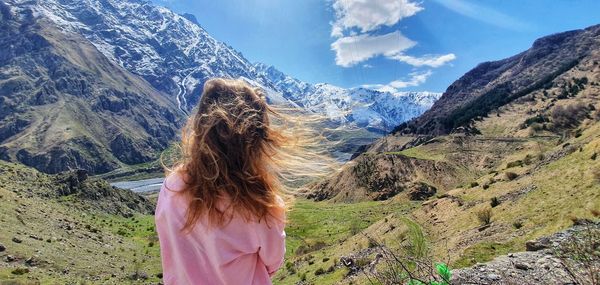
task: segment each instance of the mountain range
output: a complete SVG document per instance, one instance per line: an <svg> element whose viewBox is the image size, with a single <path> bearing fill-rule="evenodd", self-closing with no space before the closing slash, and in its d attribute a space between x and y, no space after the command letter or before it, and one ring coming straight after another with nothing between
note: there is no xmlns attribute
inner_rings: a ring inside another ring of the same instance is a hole
<svg viewBox="0 0 600 285"><path fill-rule="evenodd" d="M535 41L529 49L506 59L482 63L452 83L437 102L438 93L388 93L361 88L344 89L326 84L308 84L265 64L252 64L231 48L211 38L191 15L179 15L144 1L86 0L50 0L44 1L0 0L0 158L24 163L0 162L0 283L121 284L160 283L163 276L152 208L157 194L141 195L113 187L101 178L89 175L131 165L158 165L155 156L172 142L201 90L203 76L240 77L267 90L269 101L324 114L344 126L360 126L359 133L335 135L367 138L369 142L340 171L312 184L306 195L298 195L288 216L285 263L272 279L275 284L371 284L373 274L389 279L381 284L405 284L408 269L427 282L442 261L451 267L454 284L590 284L597 279L600 197L600 25L547 36ZM88 169L65 172L59 171L72 168ZM408 260L404 269L397 261ZM430 104L431 110L419 115Z"/></svg>
<svg viewBox="0 0 600 285"><path fill-rule="evenodd" d="M253 64L235 49L215 39L203 29L192 14L180 15L146 1L138 0L119 1L110 0L2 0L3 24L13 28L4 30L3 45L10 47L3 53L4 62L0 68L4 79L0 84L0 98L5 102L0 119L0 157L6 160L19 161L43 171L52 173L73 168L83 168L95 173L103 173L124 165L137 164L156 159L158 153L174 140L179 126L198 101L204 81L213 77L241 78L266 90L270 103L296 106L300 110L322 114L338 125L364 128L373 133L367 136L379 136L391 130L400 123L419 115L430 107L441 94L429 92L383 92L362 88L345 89L327 84L310 84L286 75L274 67L259 63ZM78 80L65 73L56 73L48 55L41 55L22 46L36 46L36 40L44 41L44 52L59 50L64 62L89 73ZM57 101L58 95L46 94L50 85L65 85L79 91L69 93L69 99ZM56 108L65 101L73 113L79 112L89 117L104 117L84 120L81 114L72 114L67 118L47 119L62 113ZM83 122L93 130L74 126L61 131L52 129L52 125L59 122L77 125ZM44 82L34 82L38 69L47 69L51 74ZM31 81L20 88L13 86L24 80ZM18 35L20 28L35 36ZM111 88L118 90L107 95L98 95ZM50 130L51 135L46 135L37 125ZM23 99L36 95L38 102ZM21 78L18 74L29 74L28 79ZM36 57L37 62L22 63ZM10 53L11 47L21 54ZM140 109L155 108L147 113ZM98 70L102 70L103 76L98 76ZM144 100L153 101L146 105Z"/></svg>

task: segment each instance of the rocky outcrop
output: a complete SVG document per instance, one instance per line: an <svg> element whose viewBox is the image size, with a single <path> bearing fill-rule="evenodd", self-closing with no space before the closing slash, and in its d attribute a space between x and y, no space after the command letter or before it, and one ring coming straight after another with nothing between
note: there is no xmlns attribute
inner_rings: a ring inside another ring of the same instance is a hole
<svg viewBox="0 0 600 285"><path fill-rule="evenodd" d="M48 175L22 165L0 161L0 184L20 195L29 197L34 196L67 203L72 207L80 209L85 212L98 212L129 217L136 213L145 214L153 214L155 205L146 198L129 190L122 189L111 186L108 182L102 179L90 177L88 171L82 169L59 173L55 175ZM18 188L14 183L18 181Z"/></svg>
<svg viewBox="0 0 600 285"><path fill-rule="evenodd" d="M409 196L415 199L424 199L436 193L436 186L446 190L459 182L456 167L444 161L429 160L412 158L398 153L384 153L380 154L363 154L349 164L339 173L316 184L308 197L317 200L332 199L336 201L344 201L385 200L407 191Z"/></svg>
<svg viewBox="0 0 600 285"><path fill-rule="evenodd" d="M134 213L153 214L154 210L154 205L146 198L129 190L121 189L112 186L106 181L99 179L90 179L86 170L76 170L59 174L54 177L56 193L60 196L70 196L75 197L89 207L96 210L111 214L121 215L127 217L131 216Z"/></svg>
<svg viewBox="0 0 600 285"><path fill-rule="evenodd" d="M436 194L437 190L436 188L432 186L422 182L418 182L411 185L410 185L408 193L407 193L410 200L417 200L421 201L426 200Z"/></svg>
<svg viewBox="0 0 600 285"><path fill-rule="evenodd" d="M561 284L593 284L589 276L595 272L596 278L600 277L600 257L596 254L600 248L598 241L600 237L600 222L592 222L588 221L559 233L528 242L527 252L512 253L505 256L500 256L489 262L480 264L470 267L453 271L453 284Z"/></svg>

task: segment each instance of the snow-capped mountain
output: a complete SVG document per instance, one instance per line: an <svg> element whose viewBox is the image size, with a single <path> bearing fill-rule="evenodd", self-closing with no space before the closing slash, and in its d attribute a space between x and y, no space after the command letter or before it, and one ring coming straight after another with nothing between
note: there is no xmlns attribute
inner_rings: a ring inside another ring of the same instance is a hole
<svg viewBox="0 0 600 285"><path fill-rule="evenodd" d="M273 67L259 63L255 65L258 75L271 81L277 89L286 94L290 94L286 97L307 110L324 114L332 120L342 123L353 123L360 127L366 127L385 132L390 130L399 124L418 116L430 108L442 93L426 92L402 92L392 93L363 88L353 88L347 89L324 83L312 85L289 76Z"/></svg>
<svg viewBox="0 0 600 285"><path fill-rule="evenodd" d="M386 131L392 129L400 122L404 122L421 114L431 107L432 105L441 95L440 93L426 92L400 92L396 93L384 92L362 88L345 89L328 84L315 84L315 91L307 95L302 101L305 108L314 111L323 113L334 120L346 123L353 123L360 127L366 127L382 131Z"/></svg>
<svg viewBox="0 0 600 285"><path fill-rule="evenodd" d="M228 45L213 38L191 14L180 15L168 9L143 0L6 0L16 6L33 10L34 16L48 18L66 32L74 32L82 35L107 57L133 73L141 76L157 89L175 97L180 109L187 111L193 108L199 97L204 82L212 77L242 78L266 89L271 102L293 104L315 112L323 112L335 120L344 123L355 123L360 126L370 127L384 132L407 120L419 115L430 107L439 94L426 92L420 93L398 93L380 92L363 88L345 89L326 84L313 85L294 78L268 65L251 63L240 53Z"/></svg>

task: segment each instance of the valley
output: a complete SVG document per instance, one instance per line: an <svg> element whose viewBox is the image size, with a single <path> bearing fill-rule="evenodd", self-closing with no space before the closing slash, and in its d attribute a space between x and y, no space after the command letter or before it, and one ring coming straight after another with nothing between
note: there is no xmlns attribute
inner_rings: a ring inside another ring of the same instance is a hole
<svg viewBox="0 0 600 285"><path fill-rule="evenodd" d="M585 233L595 239L600 229L600 25L546 36L533 42L529 49L508 58L479 64L450 85L445 92L391 92L360 87L344 88L325 83L310 84L292 77L267 64L250 62L239 52L209 35L192 15L182 15L142 0L50 0L46 1L0 0L0 145L0 284L160 284L162 277L159 246L153 215L165 165L171 165L177 156L177 141L183 124L198 102L204 80L217 76L242 79L265 90L269 103L325 118L315 126L330 140L340 142L328 150L344 167L321 180L312 182L295 197L288 214L286 262L273 278L274 284L405 284L412 273L430 281L437 278L438 263L445 263L454 273L453 283L518 284L528 281L552 284L584 273L561 264L566 262L600 274L597 241L585 244ZM580 245L588 251L560 255L564 244ZM590 260L582 259L591 251Z"/></svg>

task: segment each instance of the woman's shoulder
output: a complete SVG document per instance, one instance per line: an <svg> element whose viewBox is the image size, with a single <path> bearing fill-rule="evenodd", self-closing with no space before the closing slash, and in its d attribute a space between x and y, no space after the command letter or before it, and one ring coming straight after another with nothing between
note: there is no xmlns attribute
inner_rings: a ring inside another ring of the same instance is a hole
<svg viewBox="0 0 600 285"><path fill-rule="evenodd" d="M184 191L186 186L185 175L182 171L174 170L166 176L163 182L159 193L158 200L158 204L161 204L165 206L175 203L179 203L179 200L185 199L185 195L181 195Z"/></svg>
<svg viewBox="0 0 600 285"><path fill-rule="evenodd" d="M162 185L161 192L163 191L180 192L184 190L185 189L186 181L185 183L186 175L180 168L177 168L169 173L165 178Z"/></svg>

